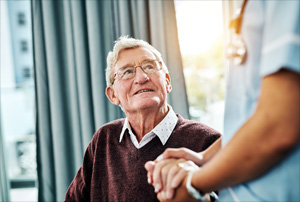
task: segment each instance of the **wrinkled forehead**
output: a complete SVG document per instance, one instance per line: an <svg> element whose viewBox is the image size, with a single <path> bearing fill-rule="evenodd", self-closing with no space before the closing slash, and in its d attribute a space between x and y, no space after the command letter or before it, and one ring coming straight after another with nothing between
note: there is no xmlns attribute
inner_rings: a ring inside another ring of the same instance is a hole
<svg viewBox="0 0 300 202"><path fill-rule="evenodd" d="M120 51L116 62L114 66L115 71L116 70L125 66L133 66L142 64L144 61L149 60L155 60L157 59L153 53L147 49L143 47L135 47L137 48L124 49Z"/></svg>

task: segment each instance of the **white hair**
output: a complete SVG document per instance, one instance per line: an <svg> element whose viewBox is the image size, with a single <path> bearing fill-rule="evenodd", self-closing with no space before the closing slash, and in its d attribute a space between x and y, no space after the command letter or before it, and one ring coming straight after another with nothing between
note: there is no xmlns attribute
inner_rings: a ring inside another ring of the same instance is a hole
<svg viewBox="0 0 300 202"><path fill-rule="evenodd" d="M127 36L121 36L115 43L114 48L113 46L113 51L110 51L107 56L106 80L107 86L111 86L114 78L113 79L112 70L118 59L119 54L121 50L122 50L141 47L145 48L151 52L162 65L162 69L165 73L169 73L168 69L163 60L160 52L157 50L147 42L146 41L137 39L131 38Z"/></svg>

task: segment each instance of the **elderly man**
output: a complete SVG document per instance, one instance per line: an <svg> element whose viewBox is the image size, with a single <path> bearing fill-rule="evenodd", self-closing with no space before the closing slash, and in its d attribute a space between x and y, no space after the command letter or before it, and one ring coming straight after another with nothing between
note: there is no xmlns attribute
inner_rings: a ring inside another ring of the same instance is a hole
<svg viewBox="0 0 300 202"><path fill-rule="evenodd" d="M109 100L115 105L119 105L126 114L126 118L113 121L102 126L95 134L85 153L83 163L76 175L67 192L64 201L157 201L156 195L153 191L152 186L147 183L147 174L144 168L144 164L151 159L155 158L167 148L172 148L185 147L199 152L207 148L216 140L221 136L218 132L200 123L183 119L180 115L176 115L171 106L167 104L167 94L171 92L171 78L159 52L145 41L135 39L126 37L121 37L115 44L113 51L108 53L106 75L107 85L106 94Z"/></svg>

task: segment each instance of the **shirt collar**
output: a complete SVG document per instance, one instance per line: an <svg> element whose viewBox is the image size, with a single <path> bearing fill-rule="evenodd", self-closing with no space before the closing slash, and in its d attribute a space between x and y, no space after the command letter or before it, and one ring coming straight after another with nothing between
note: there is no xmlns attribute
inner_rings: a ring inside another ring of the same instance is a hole
<svg viewBox="0 0 300 202"><path fill-rule="evenodd" d="M163 145L165 145L165 144L171 135L177 123L178 119L178 118L170 105L168 105L169 111L168 113L160 123L151 131L149 133L153 132L154 133L158 136ZM119 142L121 142L127 128L132 134L132 132L131 127L128 121L127 116L124 122L122 130L120 135Z"/></svg>

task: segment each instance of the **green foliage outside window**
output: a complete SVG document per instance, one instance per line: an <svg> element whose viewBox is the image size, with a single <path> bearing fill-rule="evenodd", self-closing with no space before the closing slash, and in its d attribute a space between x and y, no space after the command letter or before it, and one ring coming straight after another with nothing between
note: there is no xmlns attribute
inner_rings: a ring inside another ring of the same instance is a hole
<svg viewBox="0 0 300 202"><path fill-rule="evenodd" d="M185 78L187 90L188 97L190 108L200 112L207 113L209 105L210 105L218 101L224 100L224 96L225 92L224 87L224 71L223 50L223 46L222 37L220 36L210 48L209 50L197 55L183 55L183 62ZM191 114L192 118L194 118L193 112Z"/></svg>

